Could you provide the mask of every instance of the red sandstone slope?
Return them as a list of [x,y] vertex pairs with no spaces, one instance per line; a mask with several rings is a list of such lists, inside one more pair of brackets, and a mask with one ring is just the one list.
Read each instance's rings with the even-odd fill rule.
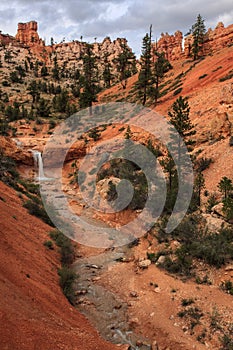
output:
[[29,214],[22,206],[21,200],[13,190],[0,182],[0,260],[1,264],[0,275],[0,350],[19,350],[88,350],[93,349],[108,350],[117,348],[103,341],[85,318],[72,307],[65,298],[58,284],[57,270],[59,266],[59,258],[58,253],[49,250],[43,246],[43,242],[48,239],[47,233],[51,228]]
[[[213,162],[204,172],[206,183],[206,189],[212,192],[217,190],[217,185],[223,176],[232,178],[233,168],[233,149],[229,144],[229,140],[233,133],[233,76],[231,78],[233,57],[233,46],[225,48],[206,57],[201,62],[194,62],[190,60],[183,59],[172,62],[173,69],[167,73],[163,83],[168,87],[183,73],[180,82],[182,90],[180,94],[174,95],[174,89],[170,88],[167,94],[160,99],[157,107],[151,106],[154,110],[162,115],[167,116],[169,109],[178,96],[188,97],[190,108],[190,117],[192,122],[195,126],[196,133],[195,138],[196,142],[196,148],[200,153],[199,157],[204,157],[211,158]],[[122,100],[129,97],[133,90],[138,76],[134,76],[128,79],[127,89],[123,90],[119,84],[99,94],[99,102],[107,102],[113,100]],[[219,80],[228,76],[230,78],[223,81]]]

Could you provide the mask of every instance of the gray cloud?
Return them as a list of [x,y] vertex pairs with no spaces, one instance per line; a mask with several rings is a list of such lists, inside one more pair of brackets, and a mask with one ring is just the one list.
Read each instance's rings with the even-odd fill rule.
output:
[[203,16],[207,27],[214,27],[220,19],[227,25],[233,22],[233,13],[232,0],[224,0],[218,1],[214,0],[187,0],[185,3],[180,0],[79,0],[68,0],[65,2],[62,0],[40,0],[42,1],[34,0],[1,0],[0,9],[0,16],[1,30],[14,35],[16,31],[17,23],[21,21],[37,20],[39,24],[39,33],[43,39],[45,36],[49,42],[51,35],[59,42],[64,36],[67,40],[79,39],[81,35],[88,41],[93,41],[94,36],[101,40],[107,35],[112,37],[113,39],[120,36],[125,36],[135,52],[139,54],[142,38],[149,29],[151,23],[153,26],[153,34],[154,38],[158,38],[162,32],[167,32],[172,33],[178,29],[186,33],[194,22],[199,12]]

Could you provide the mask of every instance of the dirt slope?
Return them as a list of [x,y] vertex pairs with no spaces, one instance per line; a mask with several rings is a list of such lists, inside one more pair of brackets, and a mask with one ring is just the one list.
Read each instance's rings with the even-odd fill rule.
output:
[[[217,191],[217,185],[222,177],[225,176],[232,178],[233,168],[233,147],[230,147],[229,140],[233,133],[233,84],[232,67],[233,57],[233,47],[226,47],[220,51],[206,57],[197,63],[190,60],[184,59],[172,62],[173,69],[167,73],[166,77],[162,83],[164,86],[163,91],[168,88],[168,91],[159,101],[156,107],[152,105],[149,107],[166,117],[169,109],[171,108],[172,104],[180,95],[189,99],[190,111],[190,118],[195,127],[196,133],[195,137],[196,143],[196,148],[199,152],[199,157],[210,158],[214,161],[204,173],[206,184],[206,189],[210,191]],[[123,90],[119,84],[99,94],[99,102],[107,102],[112,100],[121,101],[125,99],[133,102],[136,98],[135,85],[137,81],[137,75],[128,79],[127,89]],[[183,90],[178,94],[173,94],[179,88]],[[178,82],[175,88],[174,82]],[[219,80],[225,78],[223,81]]]
[[49,250],[43,246],[43,242],[47,240],[50,227],[44,224],[38,219],[28,214],[22,206],[21,200],[17,195],[15,191],[0,182],[0,259],[1,263],[0,276],[0,350],[7,350],[77,350],[104,349],[109,350],[118,348],[103,341],[87,320],[72,307],[65,298],[58,284],[57,270],[59,266],[59,256],[57,252]]

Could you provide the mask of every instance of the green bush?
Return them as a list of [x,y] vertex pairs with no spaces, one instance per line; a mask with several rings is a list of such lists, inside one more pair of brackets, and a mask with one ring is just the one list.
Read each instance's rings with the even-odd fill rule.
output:
[[182,303],[181,301],[182,306],[188,306],[194,303],[194,300],[191,298],[187,299],[182,299]]
[[226,291],[227,293],[233,295],[233,283],[229,280],[222,282],[221,286],[220,286],[222,290]]
[[60,279],[59,278],[59,283],[62,289],[64,294],[68,300],[73,306],[75,302],[75,294],[74,287],[73,285],[77,277],[76,273],[69,268],[65,266],[63,266],[58,272]]
[[182,92],[182,88],[181,87],[177,89],[176,89],[173,94],[175,96],[181,93]]
[[54,249],[52,241],[48,240],[50,241],[45,241],[44,244],[44,246],[51,250],[53,250]]
[[232,335],[230,334],[224,334],[224,335],[221,340],[222,346],[220,349],[221,350],[233,350],[233,342]]
[[233,76],[233,70],[229,71],[229,73],[225,76],[220,78],[219,81],[219,82],[223,82],[232,78]]
[[75,254],[73,246],[71,240],[58,230],[55,230],[50,232],[50,238],[52,238],[60,249],[61,258],[61,262],[63,266],[68,266],[72,264],[74,260],[75,256]]
[[218,268],[225,264],[228,260],[233,259],[233,247],[232,243],[233,239],[233,230],[223,229],[219,234],[215,234],[205,235],[199,239],[191,243],[189,247],[189,251],[192,256],[200,259],[206,262],[210,265],[212,265]]
[[203,157],[197,160],[195,166],[196,164],[197,172],[202,172],[208,168],[209,168],[210,164],[214,161],[210,158]]
[[48,216],[46,211],[41,203],[38,203],[38,199],[34,198],[33,199],[27,200],[23,205],[24,208],[28,209],[28,212],[32,215],[36,216],[37,217],[44,221],[45,223],[51,226],[55,226],[54,225]]
[[208,74],[204,74],[200,76],[199,79],[199,80],[205,78],[207,75],[208,77]]

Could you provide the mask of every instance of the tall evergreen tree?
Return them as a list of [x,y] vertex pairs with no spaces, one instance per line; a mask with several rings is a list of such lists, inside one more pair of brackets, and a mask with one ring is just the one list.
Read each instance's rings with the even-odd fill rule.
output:
[[232,191],[233,191],[233,187],[232,180],[228,178],[225,175],[220,181],[218,185],[218,187],[220,191],[224,196],[224,199],[227,199]]
[[142,97],[142,103],[144,106],[149,95],[151,95],[152,89],[152,56],[151,52],[152,36],[152,26],[150,26],[150,30],[149,35],[147,32],[143,39],[142,44],[141,66],[141,68],[138,79],[138,83],[139,93],[140,97]]
[[192,51],[192,55],[194,60],[197,60],[200,54],[201,52],[202,54],[204,41],[205,40],[206,30],[204,20],[200,14],[197,17],[196,21],[192,26],[188,34],[192,34],[193,38],[193,41],[191,49]]
[[52,77],[56,80],[58,81],[60,78],[59,74],[60,75],[59,67],[57,61],[57,57],[55,56],[53,61],[54,63],[54,65],[52,71]]
[[159,97],[159,86],[164,77],[165,73],[169,71],[172,67],[169,61],[165,58],[165,54],[164,52],[160,53],[157,51],[155,51],[154,54],[156,57],[156,58],[153,69],[153,79],[155,84],[154,91],[155,104],[156,104]]
[[92,52],[93,46],[90,44],[86,44],[86,53],[83,58],[83,71],[84,75],[83,90],[81,94],[80,95],[80,107],[83,108],[89,107],[90,116],[92,113],[92,104],[97,101],[98,81],[97,79],[98,75],[98,68],[96,64],[96,59]]
[[[173,104],[171,109],[168,113],[169,118],[170,116],[170,121],[178,133],[179,133],[180,137],[173,133],[171,128],[171,141],[170,143],[173,154],[177,156],[177,171],[179,175],[181,170],[182,166],[185,167],[184,160],[186,159],[185,154],[188,150],[189,153],[193,150],[193,146],[195,142],[192,139],[192,137],[195,133],[194,129],[193,131],[194,126],[191,122],[189,116],[190,109],[187,97],[183,98],[181,95]],[[187,150],[182,146],[181,138],[187,149]]]
[[129,78],[132,74],[136,73],[136,60],[135,56],[125,42],[121,44],[122,51],[115,60],[117,69],[122,87],[125,89],[127,84],[127,78]]
[[203,174],[200,172],[198,172],[195,178],[194,185],[194,201],[197,207],[200,207],[201,203],[201,192],[205,186],[205,182]]
[[106,87],[109,88],[111,84],[112,77],[111,69],[111,67],[112,69],[111,64],[108,59],[108,55],[106,54],[104,58],[104,68],[105,66],[103,73],[103,79]]

